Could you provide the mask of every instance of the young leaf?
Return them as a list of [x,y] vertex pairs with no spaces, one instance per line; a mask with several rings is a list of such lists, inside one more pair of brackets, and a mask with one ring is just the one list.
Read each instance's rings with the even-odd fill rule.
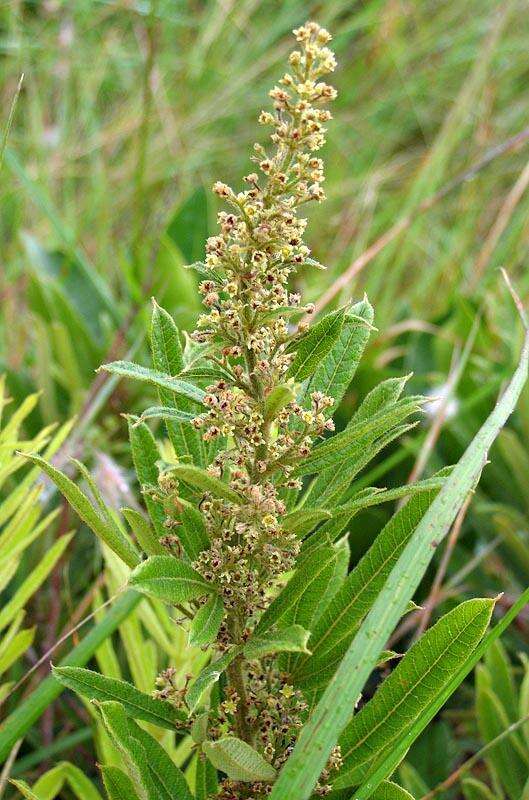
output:
[[[167,422],[181,422],[189,424],[197,415],[169,406],[152,406],[143,411],[139,419],[140,422],[150,419],[162,419]],[[185,450],[179,447],[178,450],[175,445],[175,452],[180,456],[185,455]]]
[[284,385],[279,385],[274,388],[266,398],[265,409],[265,420],[268,422],[275,419],[280,410],[290,402],[294,400],[295,396],[290,386]]
[[192,646],[204,646],[210,644],[217,636],[224,614],[224,608],[222,600],[219,595],[213,595],[208,600],[199,610],[196,614],[191,625],[189,635],[189,644]]
[[150,557],[133,570],[129,578],[129,584],[138,591],[169,603],[179,604],[214,592],[214,587],[189,565],[170,555],[163,555]]
[[374,696],[353,718],[339,740],[342,751],[343,765],[333,783],[336,789],[359,785],[368,774],[370,769],[391,745],[394,740],[402,738],[442,683],[446,683],[459,667],[462,657],[475,648],[483,636],[489,623],[494,605],[494,600],[477,599],[464,602],[445,615],[416,642],[392,673],[382,684]]
[[123,515],[127,521],[139,544],[146,555],[164,555],[168,551],[161,545],[150,524],[143,514],[134,509],[125,507],[120,509]]
[[270,782],[274,780],[276,774],[274,768],[255,750],[245,742],[235,737],[228,736],[213,742],[204,742],[202,746],[204,752],[215,767],[226,774],[231,780],[247,782],[261,781]]
[[[338,406],[353,378],[368,340],[373,321],[374,314],[373,309],[368,300],[364,300],[348,309],[345,313],[342,327],[339,335],[327,356],[323,359],[310,379],[302,397],[310,397],[311,392],[319,391],[333,398],[335,402],[330,411]],[[303,398],[299,401],[303,404]]]
[[247,659],[260,659],[267,656],[282,652],[294,652],[311,653],[307,648],[307,644],[311,632],[299,625],[295,624],[286,627],[270,630],[261,636],[252,636],[245,646],[243,651]]
[[[133,461],[140,487],[149,486],[154,486],[158,485],[159,471],[157,465],[160,455],[152,433],[145,423],[140,423],[136,418],[129,416],[127,420]],[[144,497],[145,504],[156,534],[161,539],[167,532],[164,526],[165,512],[162,504],[145,492]]]
[[518,367],[500,400],[463,455],[416,529],[346,653],[336,673],[299,737],[293,752],[275,784],[271,796],[272,800],[308,800],[336,740],[347,721],[353,705],[360,693],[384,645],[413,595],[431,559],[436,543],[442,540],[447,533],[460,507],[478,480],[489,448],[514,408],[527,378],[529,351],[529,333],[527,333]]
[[240,652],[240,648],[232,648],[216,660],[205,667],[197,677],[188,690],[186,694],[186,702],[191,714],[196,710],[200,703],[205,692],[213,686],[219,679],[222,674]]
[[139,563],[139,555],[130,541],[115,524],[110,524],[108,520],[104,520],[94,508],[88,499],[72,480],[43,459],[35,455],[27,455],[26,457],[41,468],[55,484],[79,516],[97,536],[115,552],[129,567],[133,567]]
[[313,374],[323,358],[329,353],[340,334],[345,316],[345,310],[341,309],[329,314],[311,328],[301,338],[296,340],[286,351],[296,350],[295,357],[286,374],[286,378],[293,378],[296,382],[301,382]]
[[[203,445],[200,433],[188,424],[196,415],[194,405],[187,399],[179,396],[164,388],[159,387],[159,397],[163,406],[161,415],[165,419],[169,437],[178,457],[182,458],[186,456],[199,465],[203,463]],[[157,371],[175,377],[184,370],[183,354],[178,330],[172,317],[153,300],[150,334],[153,363]],[[150,409],[141,416],[145,419],[148,414],[152,416],[156,409]],[[187,375],[185,379],[189,381],[191,376]]]
[[109,800],[138,800],[138,796],[135,791],[133,783],[127,774],[117,767],[113,766],[101,766],[101,772],[105,789],[108,795]]
[[222,498],[236,504],[241,504],[241,496],[227,485],[219,479],[211,475],[205,470],[195,466],[186,464],[179,464],[171,468],[171,475],[189,485],[192,489],[211,493],[213,496]]
[[108,677],[84,668],[66,666],[53,668],[53,674],[63,685],[91,700],[105,701],[110,700],[120,702],[127,714],[133,718],[143,720],[167,729],[172,730],[186,719],[185,715],[177,710],[171,703],[160,699],[156,699],[142,692],[128,682]]
[[205,393],[203,390],[191,383],[155,370],[149,369],[137,364],[126,361],[118,361],[103,365],[98,369],[122,376],[131,378],[145,382],[183,397],[198,403],[202,403]]

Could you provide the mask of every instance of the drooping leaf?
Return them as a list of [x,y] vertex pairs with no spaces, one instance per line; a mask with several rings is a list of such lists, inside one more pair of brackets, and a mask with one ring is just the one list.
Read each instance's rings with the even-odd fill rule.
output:
[[127,361],[117,361],[100,366],[100,370],[104,370],[111,373],[148,383],[152,385],[193,401],[197,403],[202,403],[205,393],[200,388],[189,382],[176,377],[172,377],[164,373]]
[[477,646],[488,626],[494,605],[494,600],[477,599],[464,602],[448,613],[424,634],[408,652],[392,673],[382,684],[374,696],[353,718],[339,740],[342,751],[343,765],[332,784],[337,788],[359,785],[368,774],[371,767],[392,744],[393,740],[404,737],[409,727],[442,683],[446,682],[459,667],[462,657]]
[[282,652],[294,652],[309,653],[307,645],[311,633],[300,625],[294,624],[283,628],[269,630],[261,636],[252,636],[244,648],[244,654],[249,659],[260,659],[266,656]]
[[106,544],[130,567],[134,567],[139,561],[139,555],[130,541],[120,530],[116,524],[110,524],[96,511],[88,499],[73,481],[39,456],[33,455],[27,455],[26,457],[41,468],[55,484],[79,516],[98,537]]
[[186,719],[185,715],[177,710],[171,703],[160,699],[156,699],[138,689],[134,685],[122,680],[108,677],[84,668],[67,666],[53,668],[53,674],[63,685],[85,697],[91,700],[105,701],[110,700],[120,702],[128,715],[136,719],[140,719],[173,731],[182,722]]
[[233,780],[247,782],[261,781],[266,782],[273,781],[276,773],[273,767],[255,750],[245,742],[235,737],[229,736],[213,742],[204,742],[202,746],[205,753],[213,765]]
[[150,557],[135,568],[129,578],[129,584],[138,591],[169,603],[179,604],[214,592],[214,587],[189,565],[173,556],[163,555]]
[[340,334],[345,316],[345,310],[341,309],[327,315],[320,321],[309,329],[301,338],[296,340],[287,351],[295,350],[295,356],[285,376],[301,382],[313,374],[323,358],[329,353]]
[[222,498],[236,504],[241,504],[241,496],[234,490],[221,480],[211,475],[205,470],[195,466],[186,464],[179,464],[171,468],[171,475],[189,485],[192,489],[211,493],[213,496]]
[[220,596],[216,594],[211,596],[196,614],[191,625],[189,635],[189,644],[192,646],[204,646],[210,644],[217,636],[224,614],[224,608],[222,600]]

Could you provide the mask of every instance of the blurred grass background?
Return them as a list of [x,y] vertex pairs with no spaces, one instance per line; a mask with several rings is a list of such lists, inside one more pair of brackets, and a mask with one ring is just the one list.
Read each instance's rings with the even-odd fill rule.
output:
[[[339,424],[347,420],[358,399],[382,378],[413,371],[412,388],[443,395],[447,379],[454,385],[447,416],[434,410],[419,431],[385,454],[363,483],[399,484],[423,469],[426,474],[456,460],[480,425],[516,360],[521,332],[498,267],[506,267],[524,300],[528,296],[529,116],[527,48],[529,17],[523,0],[382,0],[307,2],[266,0],[25,0],[5,0],[0,5],[1,128],[7,137],[0,175],[0,367],[15,409],[29,393],[41,393],[22,425],[25,438],[35,437],[43,426],[77,417],[68,451],[87,461],[111,504],[132,503],[137,487],[128,485],[130,459],[122,411],[137,411],[150,403],[147,391],[94,372],[101,362],[128,356],[147,364],[145,343],[151,294],[174,314],[181,328],[190,328],[199,308],[193,277],[182,265],[202,257],[205,237],[214,230],[215,206],[208,187],[218,178],[238,186],[249,169],[252,142],[265,134],[255,124],[270,87],[283,72],[292,29],[312,16],[332,31],[339,64],[334,80],[339,92],[325,150],[328,201],[312,211],[307,240],[328,271],[306,273],[297,279],[307,299],[332,305],[367,293],[376,310],[376,328],[363,366],[339,413]],[[527,391],[514,422],[501,438],[451,557],[442,610],[457,596],[506,591],[503,604],[529,579],[528,496],[529,395]],[[29,618],[42,623],[52,606],[54,622],[13,670],[17,680],[83,607],[89,608],[104,559],[82,525],[69,553],[28,606]],[[69,703],[32,731],[18,774],[37,767],[63,725],[69,736],[88,729],[86,715]],[[161,654],[141,619],[133,617],[134,632],[121,634],[131,662],[124,670],[146,689],[174,643]],[[62,505],[60,522],[27,550],[14,584],[3,592],[8,599],[59,535],[75,525]],[[355,519],[350,542],[355,559],[388,516],[383,508]],[[447,765],[426,766],[420,745],[412,762],[428,785]],[[149,649],[148,675],[133,659],[139,645]],[[115,654],[99,655],[99,667],[110,675]],[[520,624],[513,645],[526,647],[529,632]],[[460,360],[470,336],[469,355]]]

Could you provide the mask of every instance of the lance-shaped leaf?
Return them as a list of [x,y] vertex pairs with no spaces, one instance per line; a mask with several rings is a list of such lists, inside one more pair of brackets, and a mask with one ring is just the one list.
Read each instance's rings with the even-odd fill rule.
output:
[[294,652],[311,653],[307,648],[307,644],[311,633],[300,625],[295,624],[281,628],[270,630],[261,636],[252,636],[245,646],[243,652],[247,659],[260,659],[267,656],[282,652]]
[[41,798],[34,794],[29,786],[26,782],[17,780],[9,780],[10,784],[15,787],[26,800],[41,800]]
[[323,520],[330,519],[332,515],[330,511],[322,508],[301,508],[291,512],[281,520],[281,526],[286,530],[294,534],[300,538],[304,538],[307,535]]
[[[188,424],[196,414],[196,408],[190,400],[162,387],[158,387],[160,401],[163,405],[162,413],[171,442],[179,458],[188,457],[197,464],[203,464],[203,444],[200,432]],[[184,361],[179,332],[172,317],[153,300],[150,334],[151,348],[154,367],[157,371],[173,377],[184,371]],[[190,384],[193,380],[190,375],[180,377]],[[155,411],[151,409],[141,415],[144,419],[149,412],[152,417]]]
[[214,587],[203,578],[199,573],[186,563],[170,555],[163,555],[150,557],[133,570],[129,578],[129,584],[138,591],[169,603],[179,604],[214,592]]
[[[162,419],[167,422],[187,423],[189,425],[197,415],[192,413],[183,411],[177,408],[169,406],[152,406],[143,411],[139,419],[139,423],[149,419]],[[181,449],[177,449],[177,454],[181,456],[183,454]]]
[[201,404],[205,395],[204,391],[190,382],[166,374],[128,361],[118,361],[102,365],[99,369],[118,375],[135,379],[152,385]]
[[461,780],[461,788],[465,800],[497,800],[497,797],[487,785],[475,778],[471,777],[466,777]]
[[308,629],[325,590],[328,582],[334,571],[336,560],[336,551],[331,545],[322,545],[304,559],[286,586],[274,600],[263,614],[255,630],[255,635],[261,636],[275,626],[297,623]]
[[180,499],[180,520],[181,524],[177,530],[177,534],[187,556],[192,560],[196,560],[201,552],[209,547],[210,543],[202,515],[199,510],[185,500]]
[[115,523],[110,523],[108,519],[104,519],[95,509],[88,499],[73,481],[39,456],[29,455],[26,457],[41,468],[55,484],[81,519],[106,544],[130,567],[134,567],[139,561],[139,555],[132,543],[122,532]]
[[269,782],[274,780],[276,773],[274,768],[255,750],[245,742],[235,737],[223,737],[215,742],[204,742],[202,746],[204,752],[215,767],[224,773],[232,780],[246,782],[252,782],[256,781]]
[[218,789],[217,771],[207,758],[198,754],[196,759],[195,778],[195,794],[196,800],[206,800],[217,795]]
[[213,595],[207,601],[199,610],[196,614],[191,625],[189,633],[189,644],[192,646],[204,646],[210,644],[217,636],[224,614],[224,608],[222,600],[219,595]]
[[295,399],[295,396],[291,387],[287,385],[279,385],[272,390],[266,399],[265,406],[265,420],[268,422],[274,419],[282,408]]
[[322,360],[329,353],[340,334],[345,316],[345,309],[340,309],[327,315],[320,321],[309,329],[301,338],[296,340],[287,349],[288,353],[295,350],[295,356],[285,376],[300,382],[312,375]]
[[[129,436],[133,461],[139,483],[141,487],[157,486],[159,474],[157,462],[160,458],[160,454],[153,436],[147,425],[130,415],[128,421]],[[161,538],[167,533],[164,523],[166,515],[162,504],[148,493],[144,491],[144,499],[147,510],[157,536]]]
[[170,703],[163,700],[154,698],[140,691],[133,685],[125,681],[107,677],[90,670],[78,667],[67,667],[54,667],[53,672],[54,676],[66,687],[91,700],[105,701],[110,700],[120,702],[129,716],[172,730],[187,718]]
[[152,782],[156,787],[160,800],[194,800],[183,774],[170,757],[162,745],[150,734],[131,720],[129,720],[129,738],[137,743],[145,754]]
[[385,431],[400,424],[411,415],[420,411],[424,398],[420,396],[407,396],[388,408],[383,409],[369,418],[360,419],[350,423],[345,430],[333,436],[314,448],[312,452],[296,469],[294,474],[300,476],[325,470],[342,464],[347,455],[348,449],[358,447],[359,442],[365,438],[368,442],[373,441],[380,437],[381,431]]
[[101,766],[101,772],[105,789],[108,795],[109,800],[138,800],[138,796],[135,790],[132,782],[128,775],[119,768],[114,766]]
[[221,480],[209,474],[207,471],[196,466],[185,464],[179,464],[171,468],[171,475],[180,480],[196,491],[203,492],[210,492],[213,496],[225,499],[236,504],[240,504],[242,499],[240,495]]
[[302,403],[304,397],[310,397],[311,392],[320,391],[334,399],[334,404],[329,411],[338,406],[353,378],[368,340],[372,326],[374,315],[373,308],[365,298],[364,300],[348,309],[345,313],[340,333],[327,356],[323,359],[310,379],[300,401]]
[[413,497],[387,524],[379,534],[375,541],[346,579],[313,628],[311,639],[312,656],[298,661],[292,677],[296,684],[306,689],[324,686],[332,676],[358,628],[418,524],[435,496],[435,490]]
[[206,691],[212,687],[240,652],[241,647],[235,647],[225,653],[219,658],[208,665],[201,671],[186,693],[186,702],[191,714],[197,709]]
[[393,741],[403,736],[438,690],[439,685],[447,682],[459,668],[462,658],[476,647],[487,629],[495,602],[488,599],[477,599],[464,602],[444,616],[416,642],[392,673],[382,684],[374,696],[354,717],[339,739],[344,763],[333,783],[337,789],[358,785],[368,774],[371,767],[392,745]]
[[119,509],[127,521],[139,544],[146,555],[163,555],[167,553],[166,549],[162,546],[150,523],[143,514],[134,509],[126,507]]

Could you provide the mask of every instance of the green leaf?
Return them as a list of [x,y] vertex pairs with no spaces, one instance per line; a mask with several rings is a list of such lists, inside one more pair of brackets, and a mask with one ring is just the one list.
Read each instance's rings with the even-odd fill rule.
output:
[[139,544],[146,555],[165,555],[166,551],[157,538],[149,522],[143,514],[134,509],[125,507],[120,510],[127,521]]
[[265,420],[269,422],[275,419],[278,413],[289,403],[295,399],[294,393],[291,387],[286,385],[279,385],[274,388],[266,398],[265,407]]
[[196,800],[207,800],[217,795],[218,789],[217,772],[209,760],[203,755],[199,753],[197,756],[195,776],[195,792]]
[[180,508],[180,520],[181,524],[177,530],[177,534],[180,541],[186,554],[192,561],[196,560],[202,551],[209,548],[210,544],[203,517],[199,510],[186,501],[180,498],[179,500]]
[[413,800],[413,796],[405,789],[392,781],[383,781],[375,791],[372,796],[374,800]]
[[183,380],[152,369],[146,368],[140,365],[126,361],[117,361],[100,366],[99,371],[103,370],[115,374],[148,383],[162,389],[168,390],[170,392],[198,403],[202,403],[205,393],[198,387],[189,382]]
[[135,791],[133,783],[126,773],[117,767],[113,766],[101,766],[101,772],[105,789],[108,795],[109,800],[138,800],[138,796]]
[[[159,387],[158,392],[162,408],[150,409],[142,414],[142,418],[162,416],[167,424],[168,435],[178,457],[188,457],[197,464],[203,464],[203,445],[200,432],[188,424],[196,415],[196,406],[187,399],[180,397],[169,390]],[[153,300],[150,335],[153,364],[156,371],[173,377],[184,371],[184,361],[179,332],[172,316]],[[185,379],[188,383],[191,376],[187,375]]]
[[[498,776],[510,800],[517,800],[521,797],[527,777],[529,765],[524,759],[509,737],[498,743],[486,755],[486,761]],[[510,726],[509,720],[503,707],[494,692],[482,686],[478,686],[476,700],[476,712],[479,732],[485,743],[490,742]]]
[[293,533],[300,538],[303,538],[311,532],[320,522],[326,519],[330,519],[332,515],[330,511],[320,508],[301,508],[290,513],[281,519],[281,525],[286,531]]
[[[140,422],[134,417],[130,416],[127,418],[130,443],[133,461],[140,487],[158,486],[159,472],[157,464],[160,456],[154,437],[146,424]],[[166,535],[167,531],[164,525],[165,513],[162,503],[152,497],[148,492],[144,492],[144,501],[156,534],[160,538]]]
[[214,588],[210,583],[206,582],[202,576],[187,564],[170,555],[150,557],[135,568],[129,578],[129,584],[138,591],[169,603],[179,604],[214,592]]
[[[376,662],[379,654],[412,597],[430,562],[437,543],[444,538],[466,498],[479,479],[489,448],[514,408],[527,378],[529,350],[529,333],[527,333],[519,365],[501,398],[449,477],[418,526],[396,564],[349,648],[308,723],[301,732],[293,752],[274,786],[271,800],[308,800],[340,732],[348,721],[352,708]],[[378,784],[371,782],[370,787],[362,796],[362,786],[356,800],[364,800]],[[380,779],[392,774],[385,772]]]
[[333,783],[335,789],[359,785],[367,776],[371,767],[391,746],[393,741],[403,737],[408,729],[438,690],[440,685],[446,683],[459,667],[462,657],[475,648],[483,636],[489,623],[495,601],[486,599],[477,599],[464,602],[444,616],[415,643],[391,674],[382,684],[372,699],[357,713],[344,731],[339,741],[342,751],[343,765]]
[[40,798],[32,792],[30,787],[26,782],[17,780],[10,780],[9,782],[22,794],[24,798],[27,798],[27,800],[43,800]]
[[329,580],[333,573],[336,560],[336,550],[331,546],[326,545],[316,548],[310,555],[305,558],[285,587],[273,601],[262,615],[253,633],[259,637],[281,622],[283,626],[293,623],[299,624],[306,628],[310,628],[310,624]]
[[182,722],[186,719],[185,715],[177,710],[171,703],[160,699],[156,699],[144,693],[128,682],[104,676],[90,670],[78,667],[66,667],[53,668],[53,674],[63,685],[85,697],[91,700],[105,701],[110,700],[120,702],[128,715],[136,719],[140,719],[173,731]]
[[298,661],[293,674],[295,684],[306,689],[324,686],[332,676],[369,609],[379,593],[419,522],[426,512],[436,493],[432,491],[413,498],[394,515],[379,534],[374,542],[352,571],[313,627],[311,639],[312,656]]
[[189,637],[189,642],[190,646],[204,646],[209,644],[214,641],[218,633],[224,614],[224,608],[222,600],[219,595],[212,595],[207,601],[199,610],[196,614],[190,628]]
[[67,534],[58,538],[17,589],[11,598],[4,604],[0,610],[0,631],[11,623],[18,613],[25,605],[27,601],[42,584],[46,579],[64,552],[72,537],[72,534]]
[[511,723],[516,722],[518,718],[518,704],[517,695],[512,666],[510,662],[504,647],[499,639],[491,645],[487,653],[485,659],[485,663],[491,678],[491,686],[504,708]]
[[160,800],[194,800],[183,774],[169,756],[165,749],[149,733],[132,721],[129,721],[129,737],[138,743],[146,757],[151,780],[156,787]]
[[40,467],[56,485],[83,522],[112,550],[130,567],[134,567],[139,561],[139,555],[132,543],[121,531],[116,524],[101,516],[94,508],[88,499],[71,479],[40,457],[35,455],[24,456]]
[[225,499],[235,504],[240,504],[242,500],[240,495],[219,479],[209,474],[207,471],[196,466],[185,464],[179,464],[171,468],[171,475],[187,484],[193,489],[202,492],[208,492],[214,496]]
[[311,328],[300,338],[287,348],[287,352],[296,351],[295,357],[286,374],[286,378],[292,378],[298,382],[305,380],[316,370],[321,361],[329,353],[340,334],[345,316],[345,309],[340,309],[329,314]]
[[334,398],[334,405],[329,411],[338,406],[353,378],[368,340],[372,326],[374,315],[372,306],[365,300],[353,306],[346,311],[340,333],[327,356],[321,361],[302,395],[309,398],[312,392],[319,391]]
[[477,779],[472,777],[466,777],[461,782],[461,786],[465,800],[497,800],[496,796],[489,787]]
[[299,625],[295,624],[286,627],[270,630],[261,636],[252,636],[245,646],[243,652],[247,659],[259,659],[282,652],[294,652],[311,653],[307,648],[307,644],[311,632]]
[[186,693],[186,702],[191,714],[197,709],[206,691],[213,686],[239,653],[241,649],[235,647],[228,651],[205,667],[199,674]]
[[222,738],[213,742],[204,742],[203,749],[208,758],[215,767],[226,774],[231,780],[247,782],[261,781],[270,782],[274,780],[276,774],[274,769],[260,754],[244,741],[231,736]]

